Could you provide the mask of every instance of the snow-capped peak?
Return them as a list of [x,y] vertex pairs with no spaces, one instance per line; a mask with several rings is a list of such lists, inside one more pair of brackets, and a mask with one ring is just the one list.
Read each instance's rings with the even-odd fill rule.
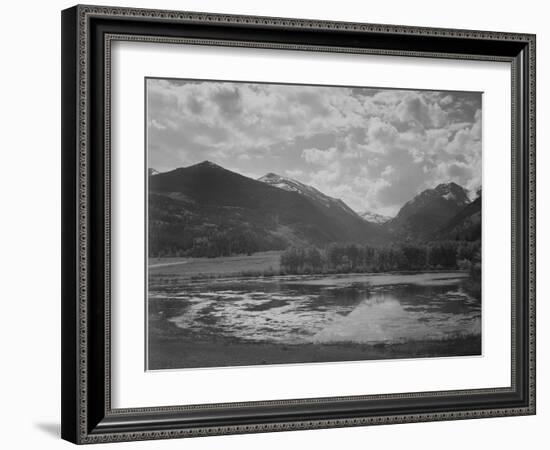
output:
[[453,182],[446,183],[440,184],[434,189],[434,193],[444,198],[445,200],[452,201],[460,205],[465,205],[471,202],[465,189]]
[[458,205],[463,206],[471,202],[465,189],[453,182],[443,183],[438,185],[432,189],[426,189],[407,202],[404,207],[415,205],[420,205],[430,201],[436,197],[443,198],[448,201],[452,201]]
[[326,207],[336,207],[344,210],[349,214],[357,216],[358,215],[341,200],[326,195],[311,186],[307,185],[296,180],[273,173],[269,173],[258,179],[260,181],[275,187],[288,191],[296,192],[314,201],[322,204]]
[[364,211],[366,212],[359,213],[360,217],[369,222],[378,224],[380,225],[385,223],[392,219],[390,218],[392,217],[382,215],[377,213],[375,213],[368,211]]
[[300,192],[307,189],[309,187],[297,181],[289,178],[283,177],[277,174],[273,173],[268,173],[262,177],[257,180],[285,190],[291,191],[295,191]]

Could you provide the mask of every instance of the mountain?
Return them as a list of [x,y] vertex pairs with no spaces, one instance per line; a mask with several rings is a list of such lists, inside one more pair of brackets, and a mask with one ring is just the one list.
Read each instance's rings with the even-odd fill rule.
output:
[[396,216],[384,225],[392,234],[408,240],[424,240],[429,239],[470,203],[470,201],[464,188],[453,182],[442,184],[433,189],[427,189],[416,196],[402,207]]
[[274,173],[269,173],[257,180],[259,181],[284,190],[297,193],[309,199],[313,202],[323,207],[337,210],[341,213],[355,217],[359,217],[356,212],[346,205],[342,200],[331,197],[324,194],[311,186],[302,183],[296,180],[278,175]]
[[480,194],[474,201],[468,204],[446,223],[444,224],[436,234],[437,239],[456,240],[462,240],[473,241],[481,239],[481,217],[482,199]]
[[217,256],[286,248],[290,245],[322,245],[333,242],[376,242],[385,236],[384,230],[363,220],[345,206],[323,199],[321,192],[319,197],[280,187],[243,176],[210,162],[206,161],[195,165],[149,176],[149,251],[151,256],[173,255],[207,256]]
[[364,211],[364,212],[359,213],[359,216],[363,218],[365,220],[369,222],[374,223],[381,225],[382,225],[392,219],[390,217],[368,211]]

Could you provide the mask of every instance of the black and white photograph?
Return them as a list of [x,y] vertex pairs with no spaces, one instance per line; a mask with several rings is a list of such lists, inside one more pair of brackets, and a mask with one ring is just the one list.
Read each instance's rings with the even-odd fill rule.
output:
[[[6,359],[18,379],[8,380],[8,406],[17,412],[9,442],[32,442],[43,448],[62,445],[136,442],[148,449],[184,437],[190,445],[240,448],[331,448],[368,443],[376,447],[439,448],[443,441],[449,450],[488,446],[514,450],[539,441],[547,417],[536,408],[547,398],[537,387],[537,374],[545,362],[535,350],[547,329],[536,322],[546,304],[535,299],[546,286],[537,276],[537,256],[545,259],[548,236],[535,230],[547,216],[537,190],[537,164],[537,141],[536,110],[547,103],[535,75],[545,68],[537,51],[549,32],[532,1],[495,17],[493,6],[471,2],[445,15],[436,1],[337,5],[246,2],[248,7],[208,0],[208,5],[163,4],[67,5],[55,19],[44,11],[31,23],[41,36],[17,53],[48,56],[47,48],[58,48],[61,71],[43,71],[45,100],[37,103],[40,119],[31,127],[21,92],[36,87],[36,58],[14,74],[24,83],[5,83],[15,125],[7,127],[9,148],[17,149],[30,130],[60,144],[60,159],[40,145],[30,152],[7,151],[21,161],[7,165],[8,197],[18,208],[7,221],[8,264],[16,273],[7,284]],[[21,295],[31,278],[42,294],[52,287],[61,294],[58,308],[41,298],[31,306]],[[26,272],[30,253],[43,259],[39,271]],[[36,402],[27,407],[29,385]],[[28,240],[39,228],[44,239]]]
[[146,126],[148,263],[147,312],[147,369],[167,369],[482,355],[481,318],[482,93],[177,79],[146,78]]

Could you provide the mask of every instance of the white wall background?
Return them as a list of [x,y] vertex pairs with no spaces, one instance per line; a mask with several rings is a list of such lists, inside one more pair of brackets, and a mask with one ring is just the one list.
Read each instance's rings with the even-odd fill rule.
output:
[[[60,364],[60,10],[73,5],[71,1],[54,0],[47,2],[32,1],[4,4],[2,9],[0,95],[2,169],[0,177],[1,219],[0,247],[3,293],[1,297],[0,328],[1,363],[0,376],[0,445],[4,448],[67,448],[71,445],[59,439]],[[550,341],[550,327],[544,326],[550,309],[546,303],[550,288],[544,277],[550,270],[550,259],[544,254],[550,251],[550,239],[546,231],[550,225],[549,203],[544,199],[550,188],[550,177],[544,176],[550,165],[547,149],[550,144],[548,133],[550,90],[546,81],[550,76],[548,12],[544,2],[533,0],[514,1],[504,0],[496,1],[462,0],[458,2],[390,0],[382,2],[356,2],[349,0],[333,2],[282,0],[267,2],[248,0],[158,0],[111,0],[105,4],[229,13],[279,16],[537,33],[538,37],[538,236],[538,380],[538,416],[419,424],[203,438],[199,439],[115,444],[120,448],[170,448],[209,449],[213,448],[244,449],[298,448],[304,446],[316,448],[372,448],[445,449],[484,448],[512,449],[527,446],[542,448],[547,439],[546,426],[550,420],[550,391],[547,384],[550,355],[546,343]]]

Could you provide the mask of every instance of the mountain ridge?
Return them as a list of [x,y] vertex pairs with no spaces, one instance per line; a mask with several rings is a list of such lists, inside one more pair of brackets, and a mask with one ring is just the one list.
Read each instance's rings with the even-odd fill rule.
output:
[[454,216],[444,225],[441,227],[436,236],[439,239],[464,240],[471,241],[481,239],[481,221],[482,199],[481,194],[467,205]]
[[150,250],[152,255],[175,254],[202,256],[246,253],[263,250],[283,249],[291,245],[323,245],[333,242],[375,242],[380,239],[386,239],[385,232],[377,227],[362,220],[359,216],[333,204],[325,205],[296,192],[288,191],[228,170],[208,161],[149,177],[149,208]]
[[262,250],[279,250],[290,246],[323,246],[330,243],[352,243],[382,245],[390,242],[411,241],[423,242],[434,240],[479,239],[481,232],[481,200],[470,202],[466,190],[454,182],[442,183],[431,189],[426,189],[404,204],[395,217],[390,218],[368,211],[357,213],[342,200],[327,195],[315,188],[288,177],[271,172],[257,179],[250,178],[209,161],[203,162],[161,173],[149,170],[149,210],[150,248],[153,255],[169,254],[203,256],[254,252]]
[[271,172],[261,177],[257,180],[284,190],[296,192],[309,198],[314,201],[322,204],[327,207],[334,207],[342,209],[345,212],[354,216],[361,217],[341,199],[328,196],[312,186],[302,183],[294,179],[288,177],[284,177],[275,173]]
[[449,220],[470,203],[469,198],[465,189],[454,182],[440,183],[434,189],[426,189],[404,204],[395,217],[386,223],[387,227],[391,232],[408,240],[413,239],[425,240],[435,233]]

